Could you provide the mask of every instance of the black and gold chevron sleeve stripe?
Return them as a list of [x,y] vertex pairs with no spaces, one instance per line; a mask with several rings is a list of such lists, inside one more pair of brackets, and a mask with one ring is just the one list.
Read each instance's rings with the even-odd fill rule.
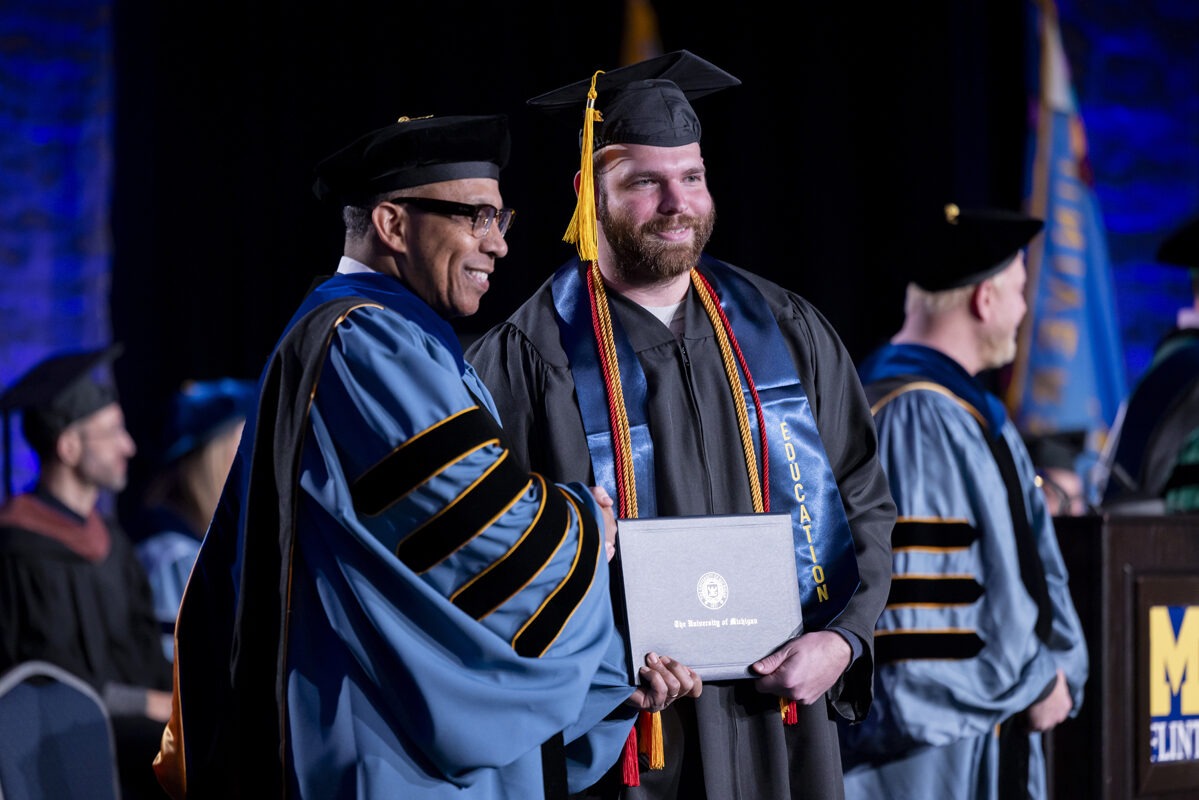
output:
[[532,483],[529,476],[516,465],[508,450],[504,450],[496,461],[477,479],[441,510],[402,540],[396,548],[396,555],[411,569],[419,574],[430,569],[455,552],[492,524],[518,501]]
[[962,660],[974,657],[982,650],[983,642],[974,630],[945,629],[924,631],[910,630],[876,631],[874,642],[876,663],[882,664],[915,659]]
[[594,519],[588,514],[582,513],[574,500],[562,494],[565,498],[574,517],[579,520],[580,532],[576,553],[569,573],[514,637],[512,644],[518,654],[527,657],[541,657],[561,632],[592,584],[602,549],[602,537]]
[[350,491],[354,506],[363,515],[376,516],[448,466],[486,444],[499,441],[500,427],[487,411],[477,406],[472,406],[433,425],[410,438],[354,481]]
[[971,576],[933,576],[895,575],[892,580],[887,607],[908,606],[936,607],[958,605],[968,605],[979,599],[983,593],[983,587]]
[[522,589],[540,573],[558,550],[565,538],[571,523],[569,506],[562,492],[555,488],[549,488],[542,476],[534,475],[541,487],[541,505],[532,524],[504,555],[457,590],[450,598],[453,603],[477,620],[484,618]]
[[923,550],[956,550],[968,548],[979,539],[979,530],[963,519],[899,517],[892,533],[892,550],[916,549]]
[[[555,640],[590,587],[596,571],[602,538],[593,517],[582,512],[566,492],[548,485],[540,475],[532,476],[541,486],[541,504],[532,523],[506,553],[456,591],[450,600],[475,619],[483,619],[530,583],[542,571],[562,545],[574,519],[580,520],[579,543],[569,572],[515,636],[513,646],[520,655],[539,657]],[[486,445],[500,443],[501,431],[489,413],[476,406],[448,418],[415,435],[359,477],[350,488],[355,507],[364,515],[377,515],[447,467]],[[468,543],[515,505],[531,486],[530,476],[518,467],[507,449],[484,473],[428,521],[406,536],[396,548],[396,555],[414,572],[424,573]]]

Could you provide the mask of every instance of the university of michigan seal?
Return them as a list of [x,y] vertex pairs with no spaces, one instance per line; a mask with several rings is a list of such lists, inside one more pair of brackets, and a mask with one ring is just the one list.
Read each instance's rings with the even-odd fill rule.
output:
[[700,602],[708,609],[716,610],[724,606],[728,599],[728,586],[726,580],[718,573],[713,571],[702,574],[697,584],[697,592]]

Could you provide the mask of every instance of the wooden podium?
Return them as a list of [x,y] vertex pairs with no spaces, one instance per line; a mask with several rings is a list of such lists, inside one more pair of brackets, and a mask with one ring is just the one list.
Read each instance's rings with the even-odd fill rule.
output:
[[1055,519],[1059,541],[1070,576],[1070,587],[1088,642],[1090,674],[1080,715],[1060,725],[1045,740],[1051,798],[1153,799],[1199,798],[1199,515],[1163,517],[1096,517]]

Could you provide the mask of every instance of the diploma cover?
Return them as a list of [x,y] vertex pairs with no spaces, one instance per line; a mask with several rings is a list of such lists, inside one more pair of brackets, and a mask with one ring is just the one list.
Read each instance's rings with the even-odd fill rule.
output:
[[616,566],[617,623],[627,639],[630,683],[638,684],[637,674],[648,651],[671,657],[693,669],[703,680],[723,680],[757,677],[748,667],[803,630],[790,514],[784,513],[760,514],[630,519],[619,521]]

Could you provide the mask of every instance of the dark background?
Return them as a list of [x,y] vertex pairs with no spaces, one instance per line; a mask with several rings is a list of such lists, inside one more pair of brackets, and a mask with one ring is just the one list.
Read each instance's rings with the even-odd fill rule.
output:
[[[123,398],[133,431],[144,442],[156,431],[162,399],[185,378],[256,377],[280,331],[316,274],[332,272],[342,249],[339,214],[315,201],[310,190],[312,164],[360,133],[408,114],[509,113],[515,147],[501,182],[505,202],[519,210],[509,246],[478,316],[456,323],[463,335],[479,334],[509,314],[572,253],[559,239],[574,208],[571,181],[578,164],[577,125],[556,124],[525,107],[526,98],[619,63],[624,4],[373,3],[341,9],[267,2],[233,13],[138,0],[116,3],[116,111],[112,317],[115,337],[128,344],[117,377],[143,391]],[[1021,200],[1025,119],[1023,4],[926,2],[918,7],[794,4],[783,18],[751,3],[727,4],[718,15],[700,13],[693,2],[655,2],[664,50],[687,48],[740,77],[744,85],[696,102],[704,128],[703,148],[719,216],[709,253],[772,278],[812,300],[834,323],[854,357],[861,357],[899,327],[903,273],[891,243],[919,204],[994,204],[1016,208]]]
[[[152,463],[168,398],[187,378],[256,377],[280,331],[315,275],[332,271],[341,250],[340,217],[310,195],[312,164],[364,131],[408,114],[509,113],[515,149],[503,182],[505,200],[521,212],[480,315],[458,323],[467,338],[505,317],[572,252],[558,240],[571,214],[578,128],[541,119],[523,105],[526,98],[618,64],[625,2],[489,4],[460,2],[317,4],[266,2],[186,4],[130,0],[19,0],[0,5],[0,370],[5,384],[52,351],[123,340],[127,354],[116,365],[123,404],[141,452],[133,467],[135,480]],[[898,328],[907,257],[894,245],[918,210],[947,202],[1018,207],[1022,197],[1028,104],[1026,19],[1035,3],[1005,0],[908,4],[789,4],[784,13],[750,1],[711,6],[656,0],[663,49],[688,48],[742,78],[744,85],[696,102],[719,219],[709,252],[797,290],[826,313],[858,359]],[[1199,5],[1192,0],[1059,0],[1066,48],[1072,63],[1111,251],[1128,375],[1135,379],[1189,294],[1183,275],[1152,263],[1158,241],[1199,205]],[[32,476],[32,459],[18,447],[19,488]]]

